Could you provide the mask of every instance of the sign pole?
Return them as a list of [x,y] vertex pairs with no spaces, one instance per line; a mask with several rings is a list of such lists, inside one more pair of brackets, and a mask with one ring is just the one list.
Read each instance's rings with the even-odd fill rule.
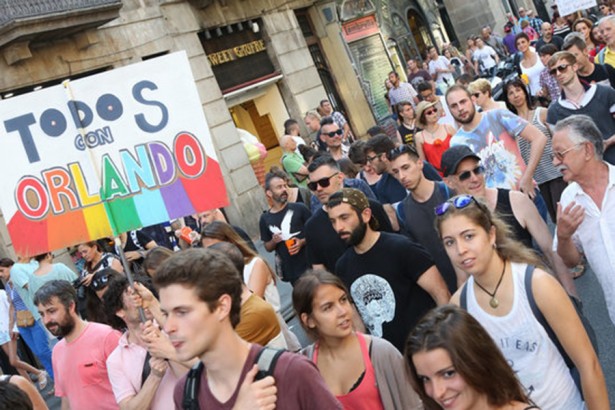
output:
[[[127,260],[124,253],[120,238],[115,236],[114,240],[117,249],[127,278],[130,286],[134,290],[134,283],[131,270]],[[143,307],[138,307],[139,316],[142,323],[145,323],[147,319],[146,318]]]

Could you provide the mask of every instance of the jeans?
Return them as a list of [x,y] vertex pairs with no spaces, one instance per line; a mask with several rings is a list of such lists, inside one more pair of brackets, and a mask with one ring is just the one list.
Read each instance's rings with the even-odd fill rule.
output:
[[49,338],[41,319],[40,319],[35,322],[33,326],[27,327],[18,327],[19,333],[27,345],[37,357],[45,369],[52,379],[54,377],[51,358],[52,353],[50,347]]
[[548,224],[548,212],[547,205],[539,189],[535,189],[535,196],[534,201],[533,201],[540,215],[544,221]]

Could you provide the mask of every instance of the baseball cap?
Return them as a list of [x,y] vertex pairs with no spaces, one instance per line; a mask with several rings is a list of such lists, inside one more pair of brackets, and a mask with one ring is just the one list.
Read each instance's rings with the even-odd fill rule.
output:
[[467,158],[474,158],[480,161],[481,159],[478,155],[473,152],[468,146],[464,145],[457,145],[452,147],[451,147],[443,153],[441,160],[441,168],[445,177],[447,177],[455,173],[461,161]]
[[[328,202],[327,207],[332,208],[342,203],[347,203],[359,213],[370,207],[369,201],[366,195],[360,190],[352,188],[343,188],[343,189],[331,195]],[[369,224],[373,230],[377,230],[379,226],[378,222],[372,214]]]

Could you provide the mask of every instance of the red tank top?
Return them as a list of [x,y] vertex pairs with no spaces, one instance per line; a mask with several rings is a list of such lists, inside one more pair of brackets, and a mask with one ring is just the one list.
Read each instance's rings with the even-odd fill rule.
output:
[[434,166],[440,175],[443,176],[443,172],[441,170],[441,158],[444,152],[450,147],[450,142],[453,135],[447,134],[447,135],[443,142],[442,140],[436,139],[433,144],[425,142],[423,144],[423,149],[425,157],[430,164]]
[[[358,339],[361,350],[363,361],[365,366],[365,370],[363,377],[358,386],[348,393],[343,395],[336,396],[345,410],[384,410],[377,385],[374,371],[365,339],[363,334],[357,332],[356,335]],[[319,345],[315,345],[312,361],[317,364]]]

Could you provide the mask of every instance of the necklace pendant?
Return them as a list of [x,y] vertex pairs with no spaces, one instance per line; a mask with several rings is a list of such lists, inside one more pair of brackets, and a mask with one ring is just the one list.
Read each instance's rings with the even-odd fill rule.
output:
[[494,295],[490,300],[490,302],[489,303],[492,308],[495,309],[499,306],[499,302],[497,298]]

